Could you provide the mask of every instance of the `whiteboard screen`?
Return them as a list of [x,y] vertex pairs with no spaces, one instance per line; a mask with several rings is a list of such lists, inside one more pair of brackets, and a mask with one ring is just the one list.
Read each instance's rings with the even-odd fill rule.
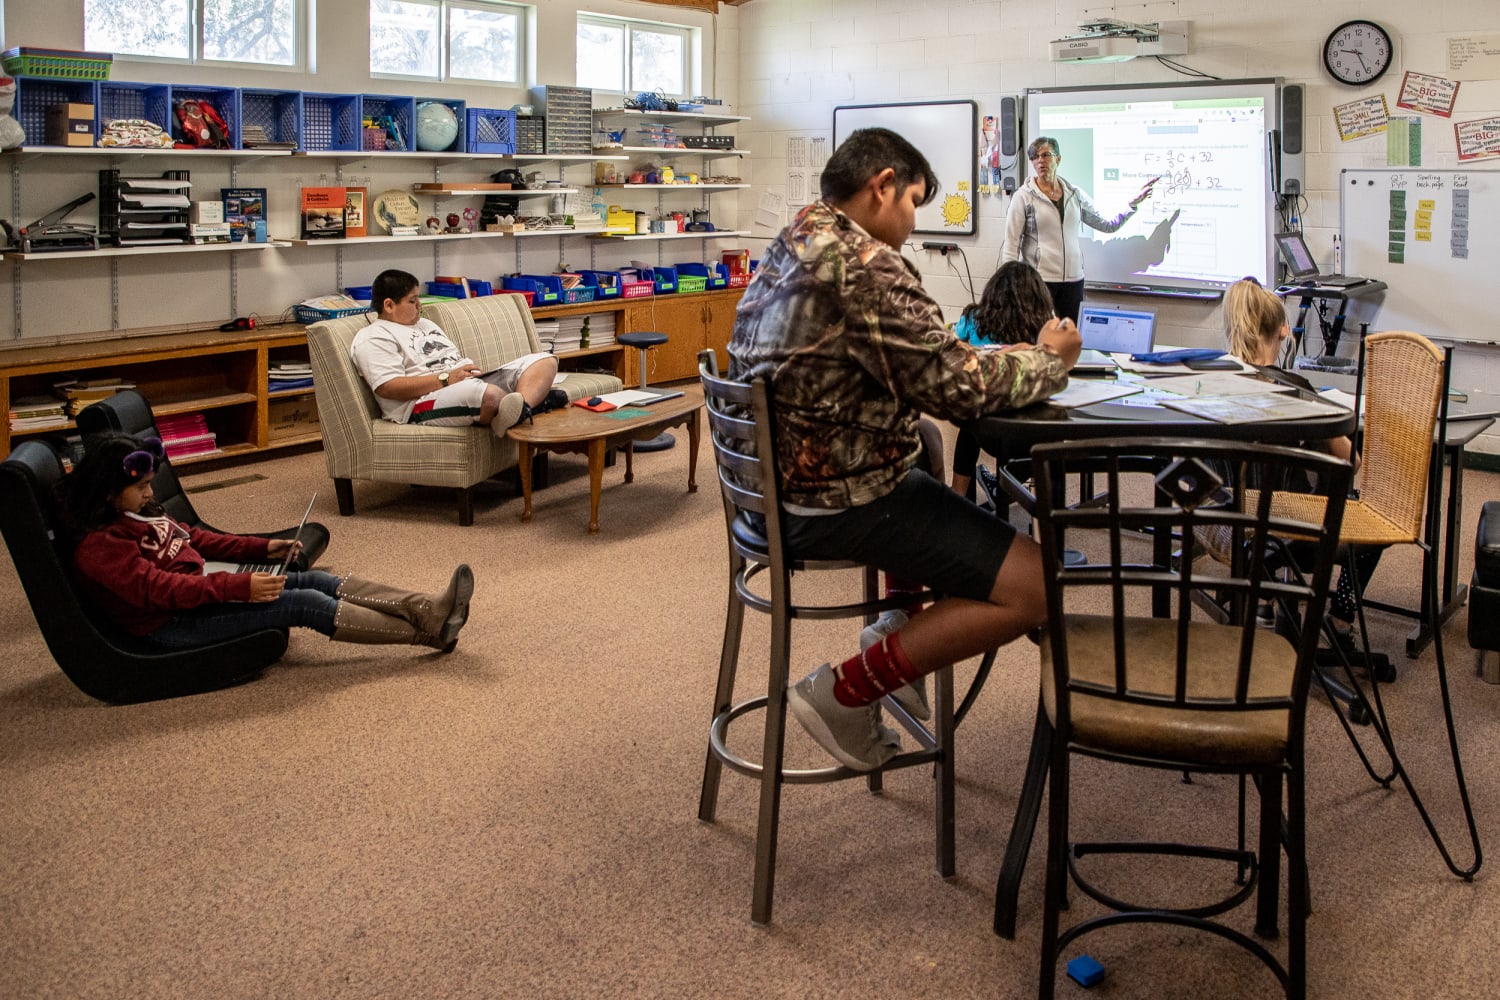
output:
[[1388,290],[1368,299],[1375,308],[1370,331],[1405,330],[1440,339],[1500,342],[1500,330],[1494,319],[1494,286],[1500,274],[1500,171],[1438,170],[1416,168],[1345,169],[1341,175],[1340,213],[1345,272],[1385,281]]
[[917,210],[915,233],[973,235],[978,227],[973,201],[977,180],[977,104],[972,101],[943,102],[835,107],[833,138],[835,150],[854,130],[870,127],[883,127],[902,135],[926,157],[939,182],[938,195],[930,202]]
[[1160,176],[1152,195],[1120,230],[1108,235],[1083,226],[1084,273],[1089,286],[1170,292],[1174,289],[1218,291],[1249,275],[1269,284],[1273,266],[1274,206],[1270,138],[1279,114],[1276,81],[1260,79],[1191,84],[1037,89],[1026,92],[1027,138],[1054,137],[1061,147],[1060,176],[1089,194],[1101,216],[1109,219],[1127,211],[1129,202],[1147,181]]

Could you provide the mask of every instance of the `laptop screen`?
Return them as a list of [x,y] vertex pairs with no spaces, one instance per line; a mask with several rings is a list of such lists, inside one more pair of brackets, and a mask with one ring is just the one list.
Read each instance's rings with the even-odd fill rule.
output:
[[1318,274],[1318,267],[1301,233],[1297,232],[1278,233],[1275,237],[1276,243],[1291,272],[1291,277],[1298,278],[1313,276]]
[[1149,311],[1091,306],[1086,305],[1081,308],[1078,324],[1083,348],[1110,353],[1136,354],[1149,352],[1153,346],[1155,314]]

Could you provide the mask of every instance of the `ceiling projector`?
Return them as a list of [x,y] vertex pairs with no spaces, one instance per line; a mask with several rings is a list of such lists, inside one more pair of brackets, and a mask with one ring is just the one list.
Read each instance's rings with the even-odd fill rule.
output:
[[1187,54],[1187,21],[1136,24],[1108,19],[1080,24],[1079,33],[1049,42],[1049,53],[1051,61],[1121,62],[1141,56]]

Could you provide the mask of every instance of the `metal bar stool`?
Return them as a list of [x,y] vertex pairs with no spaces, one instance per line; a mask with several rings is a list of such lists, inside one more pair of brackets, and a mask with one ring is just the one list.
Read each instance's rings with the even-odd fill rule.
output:
[[[666,343],[669,339],[666,334],[654,331],[635,331],[618,335],[616,339],[618,343],[639,349],[640,390],[649,391],[647,380],[647,355],[649,348]],[[634,452],[647,452],[667,450],[675,446],[675,437],[668,432],[664,431],[655,437],[645,440],[632,442],[630,446]]]

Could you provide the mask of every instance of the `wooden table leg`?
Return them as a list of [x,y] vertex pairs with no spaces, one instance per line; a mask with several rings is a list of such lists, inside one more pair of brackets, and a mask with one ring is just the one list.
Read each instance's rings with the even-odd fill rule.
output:
[[624,477],[624,482],[628,484],[633,482],[633,464],[634,440],[626,442],[624,449],[626,458],[626,469]]
[[597,438],[589,442],[588,457],[590,484],[590,520],[588,530],[590,534],[599,532],[598,514],[602,487],[602,479],[606,444],[604,438]]
[[526,523],[532,519],[532,465],[534,448],[531,443],[523,441],[519,443],[519,459],[518,470],[523,496],[523,511],[521,515],[521,520]]
[[690,453],[688,475],[688,493],[697,493],[696,469],[700,440],[701,415],[702,409],[693,410],[688,425],[690,440]]

